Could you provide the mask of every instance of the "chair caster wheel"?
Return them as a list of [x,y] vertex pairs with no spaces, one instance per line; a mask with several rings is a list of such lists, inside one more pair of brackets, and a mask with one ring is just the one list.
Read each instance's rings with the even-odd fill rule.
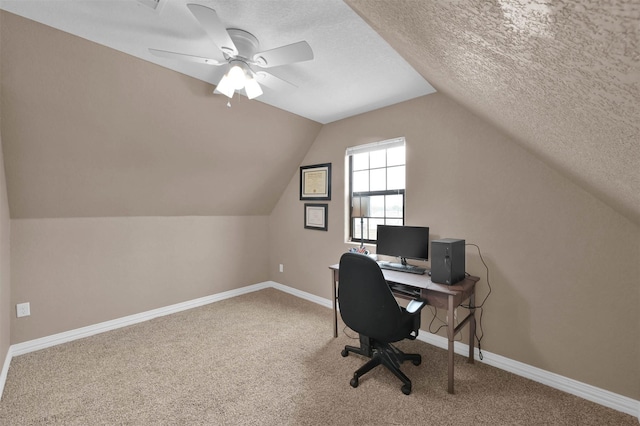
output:
[[349,353],[346,349],[343,349],[341,352],[341,356],[343,357],[347,357]]
[[358,378],[355,377],[350,380],[350,385],[354,388],[358,387],[359,381],[358,382]]
[[403,393],[403,394],[408,395],[411,393],[411,385],[405,385],[407,384],[403,385],[401,389]]
[[415,366],[419,366],[421,363],[421,356],[420,356],[416,359],[412,360],[413,365]]

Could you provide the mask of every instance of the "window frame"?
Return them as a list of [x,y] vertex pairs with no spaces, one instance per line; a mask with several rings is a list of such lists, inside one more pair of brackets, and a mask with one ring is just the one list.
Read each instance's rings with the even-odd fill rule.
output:
[[[369,219],[383,220],[384,224],[390,219],[396,220],[400,219],[403,226],[405,222],[406,202],[406,142],[404,137],[369,144],[361,145],[347,149],[348,165],[348,201],[347,215],[349,223],[348,242],[353,243],[375,244],[377,240],[369,238],[371,236],[367,233],[367,238],[360,239],[355,236],[356,227],[359,226],[358,218],[352,218],[351,215],[354,197],[363,196],[377,196],[402,195],[402,202],[401,217],[394,217],[386,216],[386,207],[384,216],[365,216],[364,221],[368,224]],[[403,165],[405,169],[405,180],[403,189],[393,189],[353,192],[354,171],[353,167],[354,155],[360,153],[391,149],[400,146],[405,146],[405,152]],[[388,169],[397,165],[390,166],[387,164],[381,168]],[[364,169],[369,170],[377,169],[377,167],[371,168]],[[366,225],[364,229],[369,229]]]

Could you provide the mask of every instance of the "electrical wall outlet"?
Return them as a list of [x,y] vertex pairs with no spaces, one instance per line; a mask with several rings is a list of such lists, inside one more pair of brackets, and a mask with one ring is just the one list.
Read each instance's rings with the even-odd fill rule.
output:
[[16,311],[17,317],[22,317],[29,316],[30,314],[30,303],[26,302],[28,303],[20,303],[16,305]]
[[284,266],[283,264],[279,264],[279,272],[283,273],[282,272],[284,271]]

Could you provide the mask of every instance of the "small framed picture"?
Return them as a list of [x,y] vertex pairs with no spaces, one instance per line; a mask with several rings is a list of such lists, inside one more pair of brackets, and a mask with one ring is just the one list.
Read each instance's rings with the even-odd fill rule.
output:
[[328,204],[320,204],[304,203],[304,228],[318,230],[327,231],[328,213]]
[[300,167],[300,200],[331,200],[331,163],[324,163],[326,164],[321,164],[305,166]]

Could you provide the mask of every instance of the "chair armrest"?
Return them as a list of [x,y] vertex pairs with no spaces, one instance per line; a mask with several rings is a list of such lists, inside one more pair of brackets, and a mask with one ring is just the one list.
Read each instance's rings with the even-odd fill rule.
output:
[[411,314],[414,314],[420,311],[426,304],[427,303],[423,300],[417,299],[412,299],[408,304],[406,308],[406,311]]
[[407,305],[405,310],[413,319],[413,331],[406,337],[411,340],[416,339],[419,333],[420,324],[421,320],[420,313],[423,307],[427,305],[426,301],[421,299],[412,299]]

